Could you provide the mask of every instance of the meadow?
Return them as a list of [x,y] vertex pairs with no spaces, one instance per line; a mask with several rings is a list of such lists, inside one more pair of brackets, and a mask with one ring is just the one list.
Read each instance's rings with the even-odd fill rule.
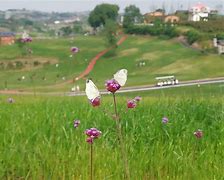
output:
[[[180,81],[206,78],[221,77],[224,75],[223,71],[224,63],[224,56],[220,56],[215,54],[209,54],[185,47],[175,39],[171,40],[165,40],[148,36],[129,36],[127,40],[117,48],[115,56],[111,57],[107,54],[100,59],[93,70],[88,76],[92,78],[96,83],[98,87],[102,88],[106,79],[110,79],[112,75],[119,69],[124,68],[128,69],[129,73],[129,80],[127,86],[151,84],[157,83],[154,77],[170,75],[175,75]],[[7,83],[8,89],[26,89],[26,91],[33,91],[34,88],[37,91],[58,91],[63,92],[68,91],[73,87],[74,83],[63,83],[68,80],[78,76],[87,66],[90,60],[99,52],[106,48],[105,43],[103,38],[99,36],[77,36],[74,38],[46,39],[44,40],[36,39],[28,45],[33,49],[33,54],[23,58],[17,45],[7,46],[0,48],[0,62],[18,61],[25,61],[33,63],[36,61],[43,62],[44,65],[35,66],[23,69],[12,70],[8,69],[0,71],[0,89],[4,89]],[[71,58],[70,46],[76,46],[80,48],[80,52],[76,54]],[[76,81],[75,85],[79,85],[83,91],[85,80]],[[20,80],[23,75],[27,79]],[[144,66],[139,65],[144,62]]]
[[[15,103],[7,103],[8,96],[0,96],[0,179],[89,179],[89,153],[90,145],[86,143],[85,129],[95,127],[102,131],[102,136],[94,142],[94,179],[124,179],[121,157],[115,129],[115,120],[111,117],[113,113],[112,96],[104,95],[100,108],[93,108],[88,102],[87,97],[55,97],[33,96],[13,96]],[[131,179],[206,179],[223,179],[224,135],[224,97],[224,84],[217,84],[165,90],[123,94],[118,94],[118,108],[122,123],[122,131],[124,135],[131,175]],[[126,109],[126,101],[137,95],[143,96],[142,100],[135,109]],[[197,139],[193,133],[198,129],[203,130],[203,138]],[[73,119],[80,119],[81,123],[77,129],[73,127]],[[169,121],[166,125],[162,123],[162,117],[168,117]]]

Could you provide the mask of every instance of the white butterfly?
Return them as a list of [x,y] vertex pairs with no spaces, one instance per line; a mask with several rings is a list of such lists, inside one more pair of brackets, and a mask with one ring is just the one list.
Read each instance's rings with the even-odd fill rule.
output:
[[126,69],[122,69],[120,70],[116,73],[114,75],[114,79],[118,82],[120,86],[124,86],[127,80],[127,75],[128,71]]
[[95,85],[91,80],[87,80],[86,83],[86,87],[85,91],[87,96],[89,100],[92,100],[96,98],[96,97],[100,97],[100,94],[98,89]]

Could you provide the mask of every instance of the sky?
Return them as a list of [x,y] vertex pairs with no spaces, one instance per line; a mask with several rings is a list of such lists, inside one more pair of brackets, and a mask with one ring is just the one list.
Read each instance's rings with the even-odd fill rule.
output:
[[169,13],[176,10],[177,9],[187,9],[191,6],[199,2],[204,3],[204,4],[209,6],[213,9],[217,9],[222,11],[223,14],[224,12],[224,0],[0,0],[0,10],[15,9],[20,9],[25,8],[31,10],[37,10],[49,12],[76,12],[89,11],[93,9],[98,4],[105,3],[118,4],[120,8],[120,12],[123,12],[124,8],[129,5],[133,4],[140,8],[142,13],[150,12],[151,11],[157,8],[165,7],[166,11]]

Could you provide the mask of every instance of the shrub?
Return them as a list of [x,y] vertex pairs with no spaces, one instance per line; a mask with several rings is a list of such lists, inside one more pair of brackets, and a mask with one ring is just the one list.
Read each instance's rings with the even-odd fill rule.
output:
[[187,31],[185,35],[186,35],[188,43],[191,44],[192,44],[200,39],[200,37],[199,33],[198,33],[195,31],[189,30],[191,31]]
[[41,63],[38,61],[34,61],[33,64],[35,66],[37,66]]
[[196,29],[201,31],[204,32],[211,32],[215,33],[216,32],[220,32],[224,31],[224,18],[222,17],[219,18],[215,20],[204,21],[196,22],[185,22],[181,24],[189,26],[196,28]]
[[156,24],[152,26],[144,25],[136,25],[130,26],[124,30],[126,31],[124,32],[131,34],[149,35],[156,36],[166,36],[170,38],[172,38],[178,36],[178,32],[177,32],[175,27],[174,27],[169,24]]
[[216,35],[217,39],[222,40],[224,40],[224,33],[221,33]]
[[15,64],[16,68],[21,69],[23,67],[23,63],[20,61],[16,61]]

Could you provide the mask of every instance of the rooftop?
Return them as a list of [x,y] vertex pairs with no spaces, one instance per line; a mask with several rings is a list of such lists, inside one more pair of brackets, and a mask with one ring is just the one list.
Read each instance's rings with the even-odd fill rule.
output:
[[207,8],[207,6],[201,3],[198,3],[191,8],[199,8],[197,9]]
[[15,36],[15,33],[11,32],[0,32],[0,37],[8,37]]

